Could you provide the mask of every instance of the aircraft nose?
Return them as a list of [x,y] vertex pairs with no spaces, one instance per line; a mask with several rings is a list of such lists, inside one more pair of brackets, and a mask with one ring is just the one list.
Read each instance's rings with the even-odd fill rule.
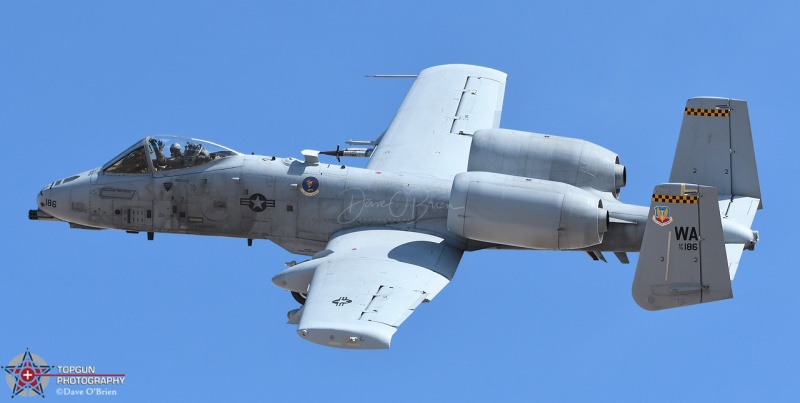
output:
[[37,205],[41,210],[46,211],[51,209],[53,203],[52,188],[53,183],[51,183],[46,186],[38,193],[37,198]]
[[38,210],[29,212],[29,218],[38,217],[44,219],[54,218],[71,222],[77,217],[72,217],[74,210],[70,207],[75,197],[81,198],[83,194],[83,190],[89,191],[88,185],[91,177],[88,173],[74,175],[64,179],[58,180],[47,185],[38,193],[36,202]]
[[46,203],[48,197],[49,191],[49,184],[39,192],[36,199],[37,209],[35,210],[29,210],[28,216],[30,220],[36,220],[45,219],[52,216],[44,212],[42,208]]

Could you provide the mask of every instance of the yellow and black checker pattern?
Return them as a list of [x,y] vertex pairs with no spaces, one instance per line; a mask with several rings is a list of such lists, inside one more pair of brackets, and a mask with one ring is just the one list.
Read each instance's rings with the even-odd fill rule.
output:
[[710,109],[696,108],[692,108],[686,107],[684,113],[685,115],[696,116],[705,116],[724,117],[728,117],[730,114],[730,110],[726,109]]
[[652,199],[653,202],[663,203],[684,204],[698,204],[698,196],[677,196],[663,195],[653,194]]

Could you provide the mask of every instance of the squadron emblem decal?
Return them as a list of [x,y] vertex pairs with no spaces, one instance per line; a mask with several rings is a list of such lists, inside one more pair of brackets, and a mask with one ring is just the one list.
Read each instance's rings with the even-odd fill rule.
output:
[[673,219],[670,212],[670,208],[666,206],[654,206],[654,213],[652,219],[655,223],[661,226],[665,226],[672,223]]
[[302,180],[300,190],[303,195],[310,196],[314,196],[319,193],[319,189],[320,185],[318,180],[314,177],[309,176]]

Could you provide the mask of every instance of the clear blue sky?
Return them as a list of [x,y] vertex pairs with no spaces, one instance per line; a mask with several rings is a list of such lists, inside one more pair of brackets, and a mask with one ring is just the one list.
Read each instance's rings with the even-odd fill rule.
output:
[[[53,365],[95,365],[99,371],[125,373],[128,377],[113,401],[323,401],[494,400],[666,401],[685,400],[800,400],[798,327],[797,192],[794,182],[797,141],[800,6],[793,2],[560,2],[556,5],[486,1],[331,2],[85,1],[4,1],[0,7],[0,133],[6,142],[1,277],[4,319],[0,328],[0,365],[29,348]],[[629,295],[635,264],[592,262],[584,253],[479,251],[465,256],[453,282],[431,303],[420,307],[395,335],[391,350],[366,352],[330,349],[302,341],[284,321],[295,300],[269,281],[294,256],[263,240],[248,248],[245,240],[156,234],[155,241],[118,231],[77,231],[64,224],[28,221],[38,191],[49,182],[99,166],[145,135],[172,134],[208,139],[242,152],[299,157],[302,149],[331,149],[349,139],[374,139],[388,126],[412,81],[366,79],[365,74],[415,74],[427,66],[468,62],[508,72],[502,127],[583,138],[618,152],[629,173],[622,201],[647,205],[653,186],[667,180],[686,98],[711,95],[748,99],[765,208],[754,220],[762,238],[755,251],[745,253],[735,282],[733,300],[655,313],[640,310]],[[47,401],[65,399],[49,385]],[[11,397],[3,385],[0,400]]]

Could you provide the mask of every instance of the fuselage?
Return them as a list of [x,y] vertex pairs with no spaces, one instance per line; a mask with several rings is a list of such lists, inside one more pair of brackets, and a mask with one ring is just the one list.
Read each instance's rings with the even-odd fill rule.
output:
[[[392,225],[406,226],[438,233],[446,232],[446,222],[452,178],[391,173],[323,163],[307,164],[297,159],[247,155],[238,155],[205,165],[186,169],[144,174],[108,174],[97,168],[48,185],[38,194],[37,203],[41,212],[80,227],[118,229],[133,232],[156,232],[222,236],[271,240],[292,253],[311,255],[322,249],[333,234],[351,227]],[[646,219],[647,207],[613,203],[612,218],[624,220],[629,224],[611,224],[603,242],[596,250],[636,251],[642,225],[633,224]],[[502,246],[471,242],[452,236],[452,240],[467,249]]]
[[[447,220],[453,178],[421,174],[387,172],[287,158],[229,153],[224,157],[201,164],[173,169],[159,169],[154,156],[149,169],[109,169],[118,164],[110,164],[47,185],[38,195],[39,217],[65,221],[78,228],[120,229],[130,232],[194,234],[270,240],[293,253],[311,255],[323,249],[333,235],[348,228],[370,226],[391,226],[429,232],[441,235],[460,248],[470,250],[494,247],[515,248],[507,245],[465,239],[447,230]],[[603,242],[581,250],[612,251],[639,251],[648,212],[647,207],[624,204],[610,198],[604,201],[610,220]]]
[[248,155],[239,155],[193,168],[143,174],[109,174],[97,168],[48,185],[38,194],[37,203],[43,213],[80,227],[117,229],[134,232],[156,232],[224,236],[254,239],[270,239],[293,253],[312,254],[324,248],[331,235],[344,229],[361,226],[408,225],[440,231],[446,220],[451,180],[441,178],[407,175],[328,164],[306,164],[298,159]]

